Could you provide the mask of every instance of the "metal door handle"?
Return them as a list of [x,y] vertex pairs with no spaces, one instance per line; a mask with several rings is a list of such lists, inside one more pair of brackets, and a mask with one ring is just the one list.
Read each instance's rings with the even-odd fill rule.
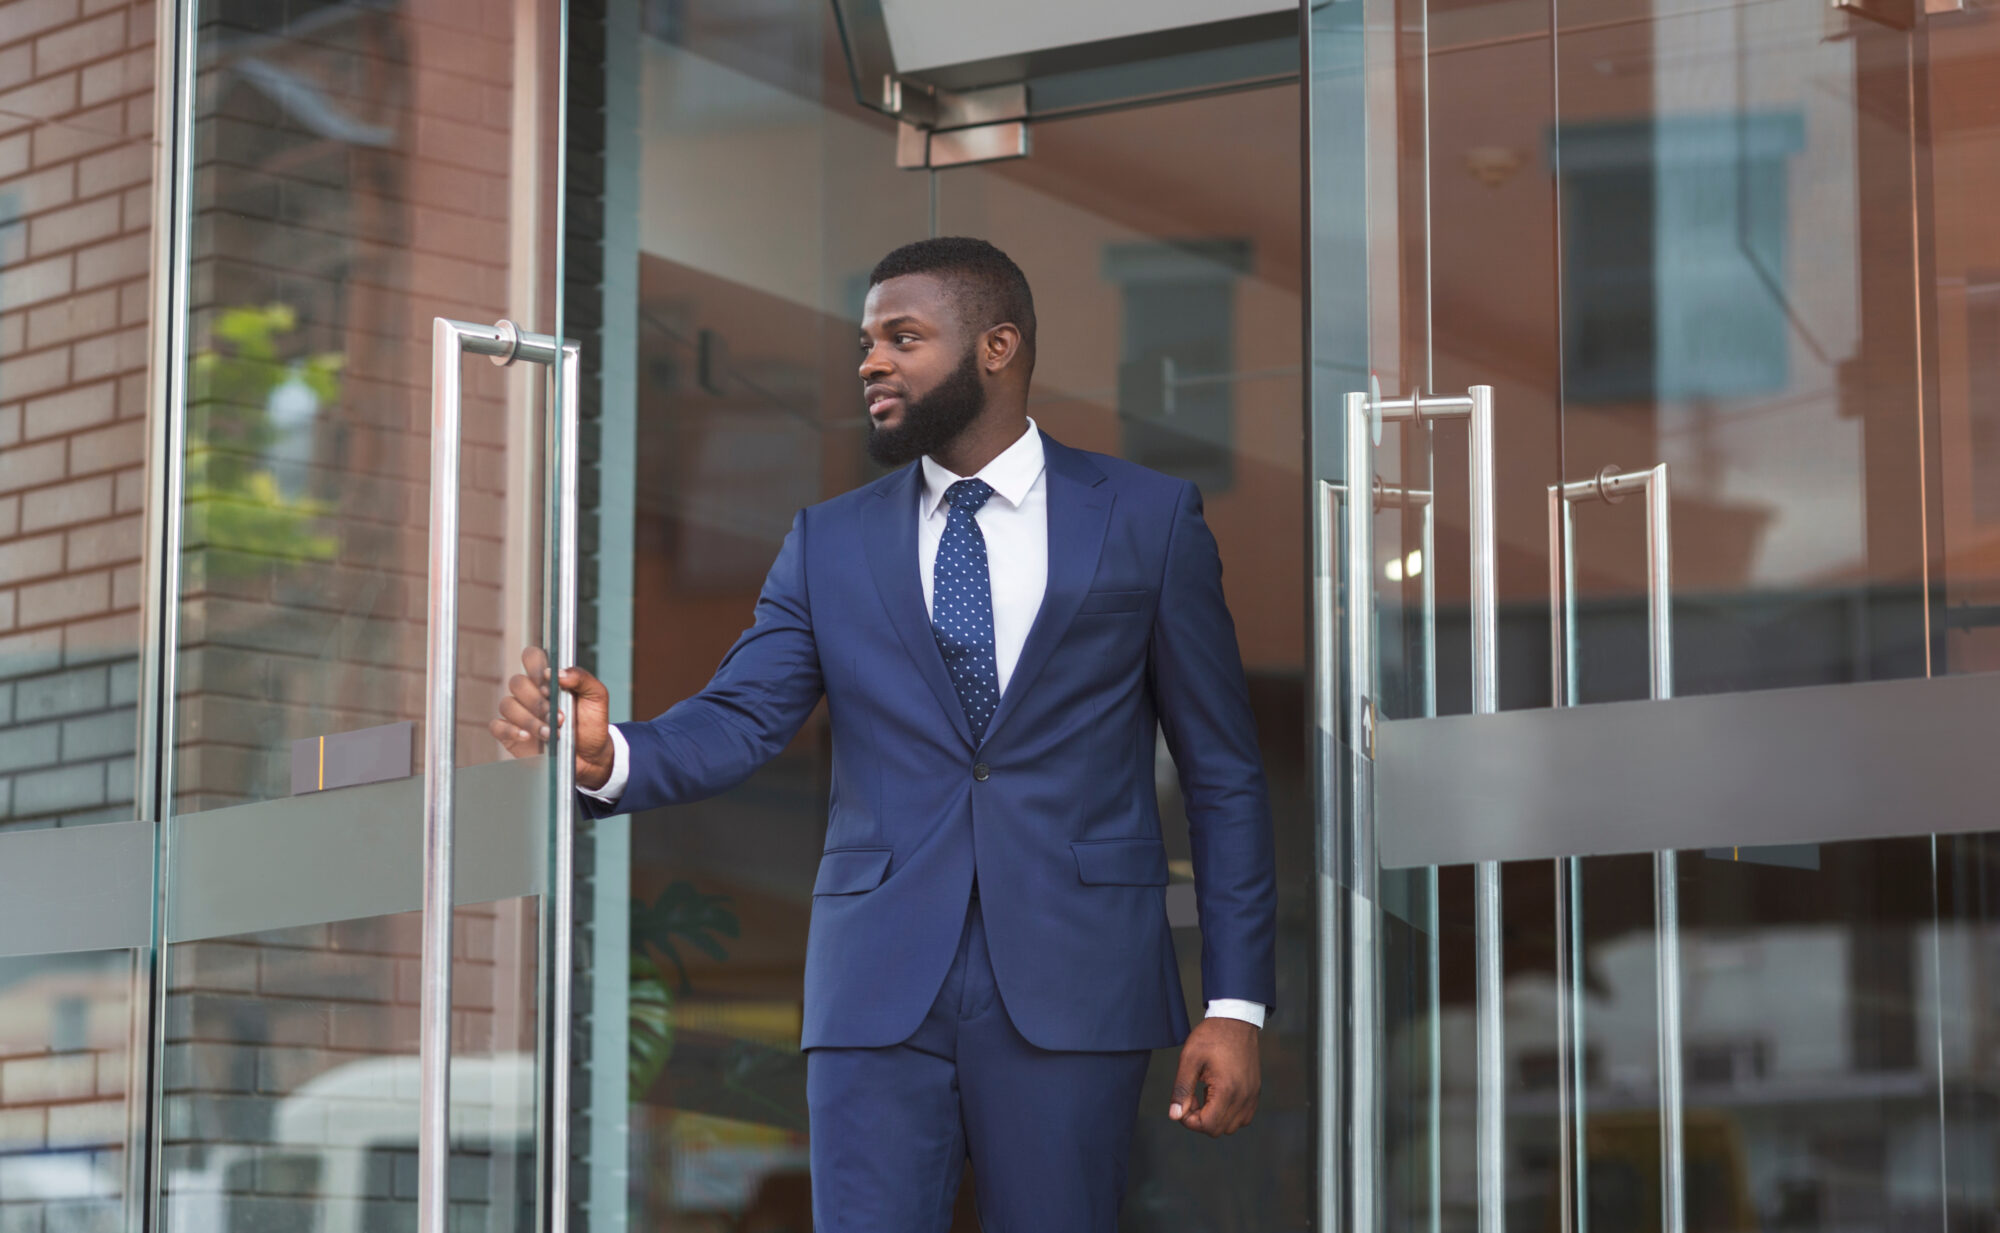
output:
[[[1343,1219],[1327,1226],[1367,1230],[1380,1227],[1377,1132],[1381,1123],[1378,977],[1375,971],[1379,916],[1372,782],[1376,715],[1373,546],[1375,508],[1391,501],[1424,508],[1426,635],[1434,639],[1434,498],[1429,491],[1380,487],[1375,483],[1375,432],[1378,422],[1427,426],[1435,421],[1466,419],[1469,435],[1473,711],[1498,711],[1498,640],[1493,403],[1491,386],[1473,386],[1463,395],[1374,400],[1359,391],[1345,396],[1343,430],[1348,484],[1321,482],[1315,510],[1317,607],[1323,614],[1336,611],[1336,586],[1348,599],[1349,636],[1341,656],[1330,621],[1317,622],[1315,700],[1319,752],[1321,861],[1319,887],[1322,950],[1340,962],[1346,981],[1321,981],[1321,1176],[1354,1178]],[[1476,870],[1479,1197],[1480,1233],[1502,1233],[1504,1212],[1504,1091],[1498,862],[1483,862]],[[1346,731],[1353,771],[1346,777],[1348,830],[1338,837],[1332,806],[1339,789],[1333,734]],[[1345,502],[1342,570],[1337,578],[1329,558],[1335,539],[1337,506]],[[1343,1069],[1334,1027],[1343,1020],[1356,1026]],[[1345,717],[1338,715],[1338,670],[1342,663],[1349,679]],[[1370,490],[1371,500],[1347,500],[1355,485]],[[1432,1194],[1438,1191],[1436,1152],[1432,1152]],[[1350,884],[1344,901],[1338,883],[1343,870]],[[1434,691],[1434,672],[1427,672],[1427,691]],[[1349,1154],[1345,1168],[1335,1153]]]
[[[1648,631],[1650,696],[1656,700],[1673,696],[1670,514],[1667,464],[1628,474],[1609,466],[1593,478],[1548,487],[1552,678],[1554,706],[1576,704],[1574,505],[1593,502],[1615,503],[1634,492],[1646,498]],[[1564,1139],[1560,1155],[1565,1229],[1581,1229],[1580,1216],[1587,1211],[1582,1000],[1574,985],[1582,969],[1580,860],[1573,857],[1558,860],[1556,901],[1559,1081],[1558,1104]],[[1662,1233],[1685,1233],[1685,1170],[1682,1097],[1682,984],[1678,945],[1677,853],[1670,849],[1654,853],[1657,989],[1659,1014]]]
[[[508,320],[484,327],[439,317],[433,323],[430,525],[426,660],[427,713],[424,728],[424,780],[418,1212],[420,1233],[447,1233],[452,981],[458,538],[461,442],[461,361],[466,354],[486,355],[502,366],[520,360],[557,367],[560,379],[551,446],[556,474],[550,505],[556,594],[551,641],[552,670],[569,665],[575,657],[578,368],[579,344],[540,334],[524,334]],[[552,972],[546,1105],[548,1230],[563,1233],[567,1216],[574,762],[574,701],[553,681],[550,696],[558,717],[554,737],[556,819],[549,892]]]

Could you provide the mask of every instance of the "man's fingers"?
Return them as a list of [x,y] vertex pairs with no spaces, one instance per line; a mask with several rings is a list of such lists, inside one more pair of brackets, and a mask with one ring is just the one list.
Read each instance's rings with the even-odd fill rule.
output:
[[546,676],[548,665],[548,659],[545,651],[538,646],[531,645],[524,648],[521,654],[521,660],[525,673],[530,680],[539,681]]
[[510,697],[503,700],[500,707],[500,721],[513,727],[517,733],[502,739],[533,740],[543,725],[540,717],[531,713],[518,699]]
[[559,676],[559,682],[563,688],[575,694],[581,700],[608,701],[608,692],[602,682],[588,671],[578,667],[570,667],[562,670]]
[[1168,1114],[1171,1119],[1185,1123],[1187,1119],[1199,1112],[1193,1108],[1193,1098],[1205,1061],[1199,1051],[1183,1047],[1172,1089]]
[[535,685],[527,675],[516,674],[508,681],[508,691],[513,700],[517,700],[532,713],[537,715],[546,714],[546,693]]

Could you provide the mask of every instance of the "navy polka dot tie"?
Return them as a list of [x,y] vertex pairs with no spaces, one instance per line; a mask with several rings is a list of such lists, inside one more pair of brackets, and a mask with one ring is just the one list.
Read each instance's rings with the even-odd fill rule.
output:
[[932,609],[933,629],[946,666],[963,705],[975,742],[982,740],[999,698],[992,601],[985,541],[974,516],[995,491],[980,479],[963,479],[948,486],[945,495],[950,508],[934,566]]

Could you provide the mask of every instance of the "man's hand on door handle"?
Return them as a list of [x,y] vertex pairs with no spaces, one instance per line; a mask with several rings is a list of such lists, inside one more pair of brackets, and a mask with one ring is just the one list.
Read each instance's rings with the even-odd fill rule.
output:
[[[538,755],[552,734],[550,726],[550,671],[546,654],[541,648],[530,646],[521,653],[524,672],[511,677],[497,717],[488,728],[514,758]],[[585,788],[598,789],[610,779],[613,753],[608,716],[608,692],[602,682],[583,668],[571,667],[560,672],[560,686],[575,695],[577,723],[576,756],[576,781]],[[559,725],[562,718],[558,712],[554,721]]]

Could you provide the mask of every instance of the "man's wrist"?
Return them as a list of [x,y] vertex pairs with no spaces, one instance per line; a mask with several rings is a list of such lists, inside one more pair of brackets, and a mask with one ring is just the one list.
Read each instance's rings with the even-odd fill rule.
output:
[[609,728],[609,766],[604,780],[596,787],[587,786],[579,782],[579,790],[588,796],[607,804],[615,805],[622,796],[629,777],[630,754],[627,741],[615,724]]

